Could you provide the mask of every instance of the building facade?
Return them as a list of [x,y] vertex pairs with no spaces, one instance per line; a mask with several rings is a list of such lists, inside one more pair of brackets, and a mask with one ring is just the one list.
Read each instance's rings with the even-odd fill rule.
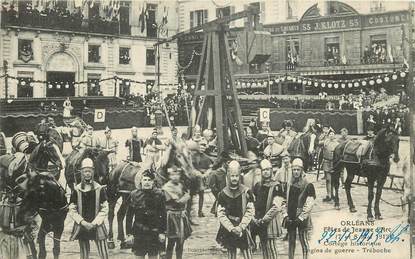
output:
[[[235,21],[230,24],[231,29],[229,39],[233,69],[236,79],[256,82],[261,79],[261,85],[266,85],[270,78],[285,76],[312,78],[316,80],[357,80],[371,76],[375,77],[386,73],[392,73],[406,68],[410,49],[408,40],[410,19],[409,1],[307,1],[292,0],[270,1],[204,1],[204,5],[184,0],[179,2],[179,30],[185,30],[224,15],[228,15],[243,10],[248,4],[260,8],[259,23],[255,31],[271,34],[264,45],[262,41],[255,44],[246,36],[247,30],[242,27],[246,19]],[[194,81],[198,65],[198,55],[203,37],[203,33],[195,33],[184,36],[179,42],[179,70],[183,71],[187,81]],[[309,90],[297,82],[278,81],[269,92],[276,94],[304,94]],[[258,46],[268,48],[262,58],[254,58],[251,54]],[[396,84],[397,80],[392,87],[399,88]],[[387,86],[393,85],[391,81]]]
[[158,90],[159,82],[162,93],[175,93],[177,85],[177,44],[173,42],[162,45],[158,48],[154,46],[158,38],[165,38],[175,34],[177,29],[176,1],[69,1],[32,1],[18,1],[16,6],[3,5],[0,47],[1,75],[7,70],[8,80],[0,79],[0,95],[4,98],[7,92],[8,98],[30,97],[83,96],[125,96],[129,94],[144,94],[151,90]]

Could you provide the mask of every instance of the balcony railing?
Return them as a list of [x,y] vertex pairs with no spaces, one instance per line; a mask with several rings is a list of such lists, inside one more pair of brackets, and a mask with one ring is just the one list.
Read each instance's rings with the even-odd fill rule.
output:
[[18,13],[13,10],[5,11],[3,8],[1,15],[1,24],[3,28],[10,26],[32,27],[36,28],[60,30],[79,32],[88,32],[105,34],[118,35],[120,34],[125,35],[130,35],[131,31],[130,26],[126,24],[121,24],[115,16],[112,20],[108,20],[102,17],[96,16],[85,20],[81,13],[77,12],[70,13],[68,12],[55,12],[57,11],[41,12],[33,11],[29,13]]

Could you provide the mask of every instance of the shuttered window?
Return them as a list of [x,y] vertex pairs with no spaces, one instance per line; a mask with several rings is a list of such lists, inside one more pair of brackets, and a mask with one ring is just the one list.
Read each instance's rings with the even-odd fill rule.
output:
[[208,10],[204,9],[206,10],[198,10],[190,12],[190,28],[196,27],[201,25],[207,22],[208,20]]

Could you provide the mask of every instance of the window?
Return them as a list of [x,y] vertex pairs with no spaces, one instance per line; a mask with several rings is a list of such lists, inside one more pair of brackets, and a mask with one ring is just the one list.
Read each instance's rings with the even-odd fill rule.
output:
[[207,22],[208,20],[208,10],[197,10],[195,11],[191,11],[190,14],[190,28],[196,27],[201,25]]
[[216,16],[217,18],[221,18],[226,16],[230,16],[231,12],[231,7],[229,6],[221,8],[216,8]]
[[[251,22],[253,23],[249,25],[255,27],[260,23],[258,22],[264,22],[265,4],[264,2],[252,2],[254,3],[250,3],[249,6],[254,8],[255,9],[259,10],[259,14],[254,16]],[[246,17],[245,20],[246,21],[248,21]]]
[[121,1],[121,5],[119,8],[119,14],[120,28],[120,34],[129,35],[131,34],[130,18],[129,16],[130,12],[130,8],[129,3],[125,1]]
[[93,63],[99,63],[100,61],[100,46],[98,45],[89,45],[88,48],[88,62]]
[[287,60],[286,69],[289,70],[294,70],[297,65],[298,65],[300,48],[299,39],[297,38],[293,38],[295,39],[288,39],[286,42],[286,46]]
[[340,48],[339,39],[338,37],[335,37],[331,38],[326,38],[325,41],[325,61],[327,65],[335,65],[340,63]]
[[387,41],[385,33],[380,35],[375,35],[371,36],[370,41],[371,46],[370,44],[369,51],[366,47],[364,53],[364,59],[369,57],[369,62],[367,63],[386,63],[388,54],[387,51]]
[[383,1],[371,1],[370,4],[370,11],[373,12],[381,12],[385,11],[385,7],[382,2]]
[[147,49],[146,52],[146,65],[155,65],[155,50],[153,49]]
[[120,97],[126,97],[130,96],[130,87],[131,83],[130,80],[122,80],[120,83]]
[[121,47],[119,50],[119,64],[130,64],[130,48]]
[[26,75],[22,76],[24,75],[16,77],[18,81],[17,90],[17,97],[33,97],[33,89],[34,85],[33,80],[33,76]]
[[156,17],[157,5],[155,4],[147,4],[147,18],[146,23],[147,33],[147,37],[157,37],[157,28]]
[[31,40],[18,39],[18,59],[27,63],[28,62],[32,60],[33,60],[33,50],[32,45],[33,41]]
[[102,96],[103,94],[100,88],[100,83],[99,81],[101,76],[99,75],[101,74],[88,74],[87,79],[88,77],[88,83],[87,88],[88,86],[88,90],[87,92],[88,96]]
[[96,1],[92,1],[89,5],[88,14],[88,18],[90,19],[94,18],[99,17],[100,11],[100,3]]

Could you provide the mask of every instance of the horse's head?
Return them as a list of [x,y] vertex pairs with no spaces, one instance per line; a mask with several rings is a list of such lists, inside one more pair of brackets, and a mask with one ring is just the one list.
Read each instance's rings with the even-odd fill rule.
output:
[[30,156],[29,162],[31,163],[32,167],[40,169],[46,169],[49,161],[52,163],[60,169],[65,168],[65,161],[60,150],[58,146],[54,141],[50,140],[48,141],[44,140],[39,143],[33,151]]
[[400,159],[399,154],[399,134],[394,130],[390,128],[386,128],[381,130],[380,130],[377,135],[374,142],[374,147],[378,155],[384,158],[386,158],[390,156],[392,156],[394,162],[399,162]]

